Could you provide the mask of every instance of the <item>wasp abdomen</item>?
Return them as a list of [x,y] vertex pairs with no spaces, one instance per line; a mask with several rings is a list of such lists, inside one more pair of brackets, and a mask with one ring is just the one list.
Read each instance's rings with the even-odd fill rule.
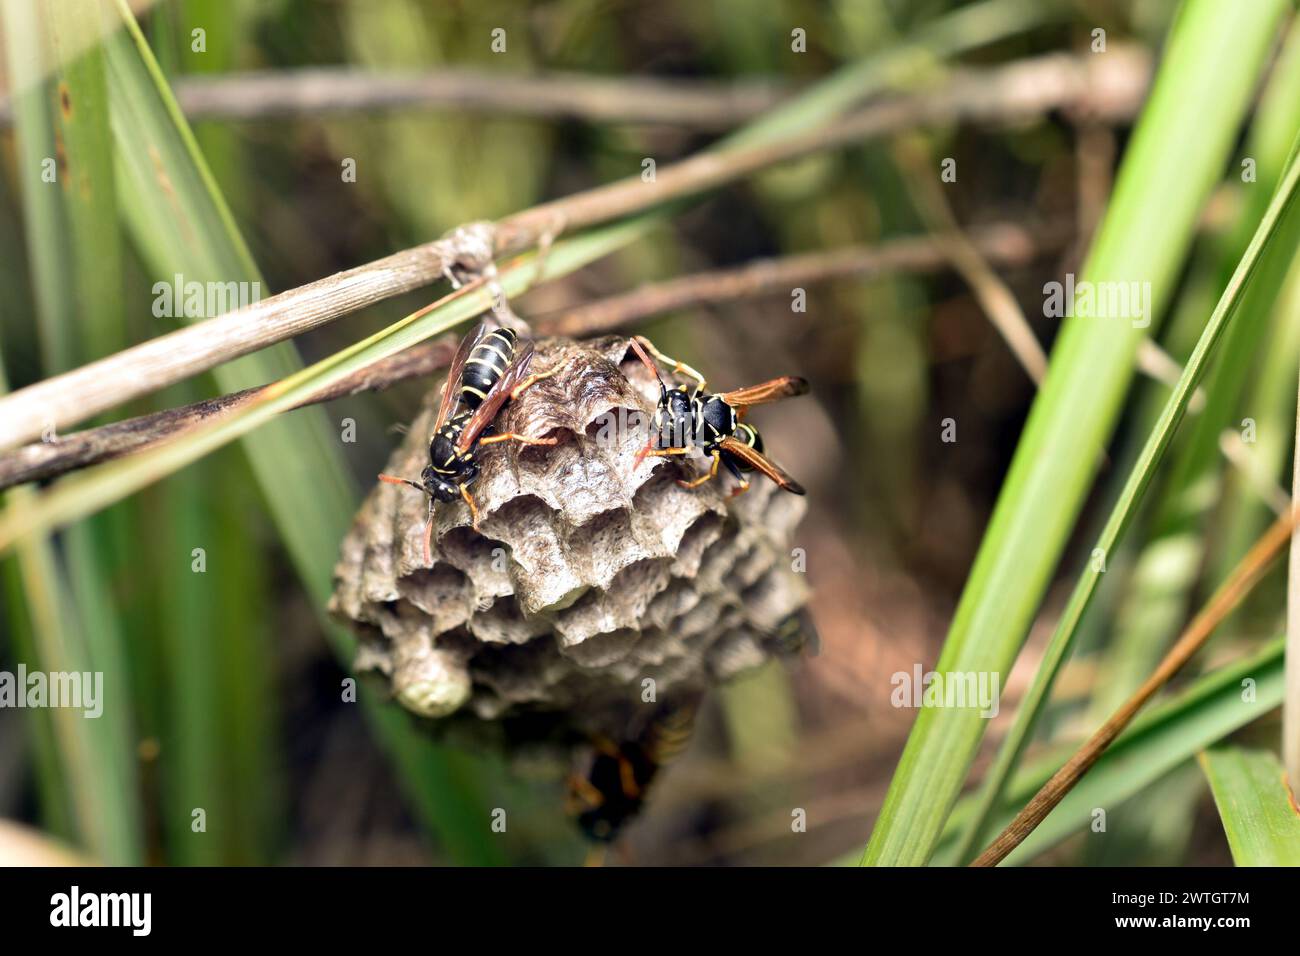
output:
[[501,328],[488,333],[472,350],[465,364],[460,383],[462,403],[471,410],[476,409],[486,398],[492,387],[502,376],[510,365],[516,351],[517,337],[513,330]]
[[[764,449],[762,438],[755,427],[747,423],[739,423],[733,437],[761,454]],[[753,467],[747,463],[731,456],[741,471],[748,472],[752,471]]]

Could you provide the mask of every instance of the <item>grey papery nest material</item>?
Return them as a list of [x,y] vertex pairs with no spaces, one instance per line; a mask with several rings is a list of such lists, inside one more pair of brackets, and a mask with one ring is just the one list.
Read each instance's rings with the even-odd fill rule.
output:
[[[644,715],[647,678],[659,702],[685,697],[765,661],[784,646],[774,632],[807,599],[803,576],[792,569],[793,533],[806,504],[756,475],[750,492],[729,500],[730,477],[688,491],[675,484],[685,473],[681,462],[652,457],[633,468],[658,396],[658,386],[630,352],[627,338],[539,339],[531,371],[559,370],[505,406],[496,427],[534,437],[557,437],[556,446],[497,445],[480,450],[481,475],[471,487],[482,517],[476,533],[464,502],[437,505],[432,567],[424,562],[421,536],[427,500],[411,488],[377,483],[343,542],[331,612],[349,623],[361,640],[355,667],[385,676],[397,700],[410,711],[473,731],[510,741],[564,731],[622,737]],[[440,391],[435,388],[385,471],[417,479],[428,460],[428,440]]]

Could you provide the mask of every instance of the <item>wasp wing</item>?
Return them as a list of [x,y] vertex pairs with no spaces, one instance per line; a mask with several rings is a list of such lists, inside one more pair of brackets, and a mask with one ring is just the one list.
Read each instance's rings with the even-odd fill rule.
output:
[[534,343],[528,342],[520,347],[512,363],[489,391],[485,399],[473,413],[463,430],[456,448],[457,454],[463,455],[472,447],[482,433],[492,422],[515,388],[525,377],[534,355]]
[[807,494],[803,487],[763,454],[732,436],[728,436],[720,442],[721,449],[733,455],[768,477],[782,489],[798,495]]
[[460,378],[469,355],[486,333],[487,327],[485,323],[480,323],[463,338],[449,367],[443,389],[438,413],[433,429],[434,434],[441,430],[448,420],[453,409],[457,405],[460,393]]
[[784,376],[755,385],[719,394],[720,398],[733,407],[740,408],[773,402],[785,398],[806,394],[809,390],[809,384],[806,379],[794,376]]

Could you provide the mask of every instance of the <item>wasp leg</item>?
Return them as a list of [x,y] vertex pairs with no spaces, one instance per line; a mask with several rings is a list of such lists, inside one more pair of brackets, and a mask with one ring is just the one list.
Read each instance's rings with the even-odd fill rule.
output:
[[633,465],[634,469],[640,465],[647,456],[663,457],[671,457],[687,455],[691,449],[683,446],[658,449],[654,448],[655,437],[653,433],[648,439],[645,446],[639,451]]
[[706,388],[706,381],[702,374],[690,366],[664,354],[644,336],[636,336],[637,341],[651,353],[662,364],[672,366],[674,374],[684,375],[696,382],[696,392],[703,392]]
[[571,815],[599,808],[604,802],[604,795],[589,780],[579,775],[575,774],[570,777],[568,797],[566,811]]
[[479,518],[479,513],[475,502],[466,485],[462,483],[459,488],[462,497],[469,509],[471,514],[471,523],[474,530],[478,532]]
[[537,382],[555,375],[559,370],[559,365],[545,372],[531,374],[525,378],[511,391],[510,398],[513,402],[518,396]]
[[636,781],[634,768],[631,763],[621,752],[617,757],[619,768],[620,782],[623,793],[628,799],[633,800],[639,797],[642,790]]
[[729,471],[734,475],[738,482],[738,486],[729,493],[728,497],[733,498],[743,493],[748,490],[750,486],[750,482],[746,479],[741,471],[732,459],[726,458],[725,463]]
[[709,472],[690,481],[678,480],[678,485],[687,489],[694,489],[717,477],[718,468],[721,457],[720,452],[715,451],[712,456],[712,462]]
[[517,441],[526,445],[534,445],[549,446],[557,444],[559,438],[533,438],[511,432],[506,432],[484,437],[479,439],[479,445],[489,445],[511,440]]
[[615,760],[618,764],[621,788],[625,796],[629,799],[635,799],[641,794],[641,788],[636,782],[634,768],[622,751],[612,740],[602,734],[595,734],[590,738],[593,748],[598,752]]
[[426,566],[432,566],[432,538],[434,526],[434,499],[430,497],[428,506],[428,510],[422,538],[423,555]]
[[638,453],[634,461],[633,469],[637,468],[652,451],[655,439],[653,434],[651,434],[643,447]]

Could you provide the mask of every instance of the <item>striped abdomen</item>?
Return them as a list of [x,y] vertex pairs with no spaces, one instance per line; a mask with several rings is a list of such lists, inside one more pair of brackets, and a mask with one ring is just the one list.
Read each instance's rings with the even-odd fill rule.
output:
[[653,765],[661,766],[670,762],[683,752],[689,744],[692,737],[697,710],[697,706],[693,702],[670,709],[652,722],[643,735],[641,746],[647,758]]
[[[756,428],[749,424],[743,422],[738,424],[733,435],[734,439],[752,448],[759,453],[763,453],[763,442]],[[735,464],[744,472],[753,471],[752,467],[739,458],[735,458]]]
[[471,351],[461,375],[460,399],[464,406],[471,410],[476,409],[486,398],[491,389],[502,376],[511,363],[515,353],[517,337],[513,330],[501,328],[488,333]]

